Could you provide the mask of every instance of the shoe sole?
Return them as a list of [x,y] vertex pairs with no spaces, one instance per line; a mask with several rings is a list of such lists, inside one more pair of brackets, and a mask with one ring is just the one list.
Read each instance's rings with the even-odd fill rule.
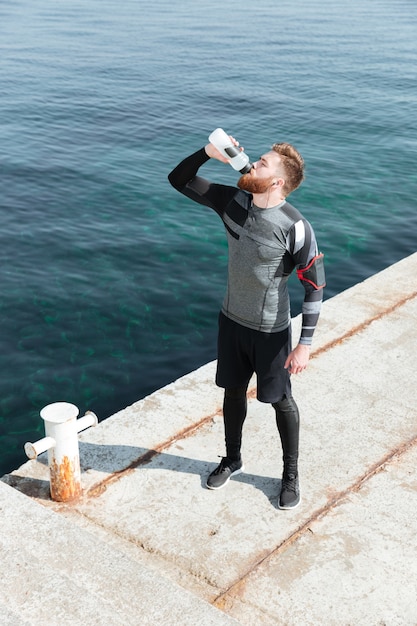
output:
[[290,506],[281,506],[279,502],[278,500],[278,509],[283,510],[293,510],[297,508],[301,503],[301,496],[299,500],[296,505]]
[[244,467],[242,464],[242,466],[240,469],[236,470],[230,474],[230,475],[223,484],[217,487],[211,486],[206,483],[206,487],[211,490],[218,490],[226,486],[232,476],[238,475],[244,471]]

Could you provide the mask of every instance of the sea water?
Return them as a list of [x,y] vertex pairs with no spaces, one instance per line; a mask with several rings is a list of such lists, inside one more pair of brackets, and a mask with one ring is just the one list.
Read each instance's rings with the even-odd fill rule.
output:
[[[254,161],[275,142],[291,141],[306,160],[306,181],[289,199],[312,223],[326,260],[327,299],[415,251],[417,222],[416,125],[417,7],[415,0],[351,0],[348,7],[336,0],[193,1],[169,1],[50,0],[6,0],[0,4],[1,95],[0,102],[0,256],[1,260],[0,337],[0,475],[25,462],[23,443],[43,436],[42,407],[54,401],[67,401],[96,412],[101,420],[184,374],[215,358],[216,326],[226,280],[227,250],[222,223],[214,213],[189,201],[168,185],[167,174],[182,158],[206,144],[208,134],[219,126],[236,136]],[[210,161],[201,173],[213,180],[234,185],[238,176],[229,166]],[[292,314],[299,314],[304,290],[291,279]]]

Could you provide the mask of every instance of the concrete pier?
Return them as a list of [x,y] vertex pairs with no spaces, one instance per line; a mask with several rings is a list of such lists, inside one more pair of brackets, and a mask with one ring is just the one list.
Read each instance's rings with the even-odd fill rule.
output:
[[[46,454],[29,462],[0,480],[1,544],[0,625],[153,625],[333,626],[400,626],[417,624],[417,410],[415,406],[417,329],[417,253],[324,303],[308,370],[293,380],[293,390],[302,416],[300,474],[302,503],[294,512],[276,509],[282,467],[280,445],[272,408],[257,402],[252,385],[243,442],[244,473],[233,478],[225,488],[215,492],[205,489],[205,479],[224,453],[221,407],[223,393],[213,385],[215,363],[210,363],[127,408],[79,436],[83,496],[71,504],[50,501]],[[295,339],[299,332],[300,318],[293,323]]]

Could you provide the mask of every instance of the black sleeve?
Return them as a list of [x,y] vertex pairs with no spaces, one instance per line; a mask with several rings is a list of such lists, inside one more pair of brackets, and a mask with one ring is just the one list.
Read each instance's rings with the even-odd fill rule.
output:
[[222,217],[225,208],[234,196],[237,190],[233,187],[213,183],[197,175],[198,169],[210,159],[203,148],[186,158],[169,173],[168,179],[172,186],[180,192],[192,200],[215,210]]
[[170,172],[168,179],[172,186],[179,191],[182,192],[187,183],[191,181],[196,175],[200,167],[210,159],[203,148],[202,149],[193,154],[185,159]]

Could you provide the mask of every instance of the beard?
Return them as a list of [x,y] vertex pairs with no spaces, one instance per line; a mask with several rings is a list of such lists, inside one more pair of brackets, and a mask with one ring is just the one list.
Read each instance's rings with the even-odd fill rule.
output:
[[242,175],[239,179],[237,185],[240,189],[249,192],[253,194],[259,194],[264,193],[268,191],[272,185],[275,179],[274,177],[270,177],[265,179],[258,179],[251,176],[250,173]]

